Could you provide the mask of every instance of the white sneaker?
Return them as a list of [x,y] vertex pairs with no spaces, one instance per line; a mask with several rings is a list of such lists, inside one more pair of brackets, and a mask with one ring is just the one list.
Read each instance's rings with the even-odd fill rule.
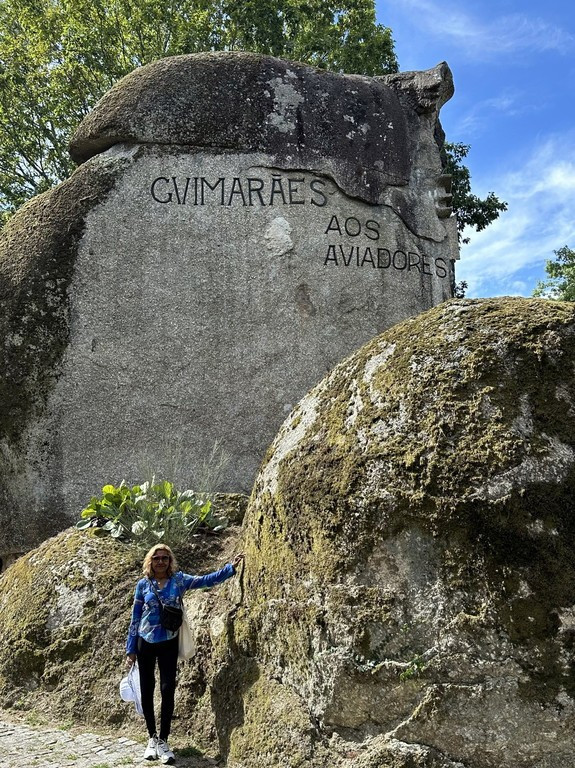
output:
[[157,736],[154,736],[149,739],[148,744],[145,750],[144,755],[144,760],[155,760],[159,757],[157,749],[158,745],[158,740]]
[[175,760],[174,753],[170,749],[167,742],[161,739],[158,739],[156,749],[158,758],[160,759],[163,764],[170,765],[174,764]]

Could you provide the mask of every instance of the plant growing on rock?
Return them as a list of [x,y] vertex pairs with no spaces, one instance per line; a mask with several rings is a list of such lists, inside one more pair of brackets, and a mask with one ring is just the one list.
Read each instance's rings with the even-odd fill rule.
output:
[[415,655],[408,663],[404,670],[400,673],[399,677],[402,682],[419,677],[422,672],[424,671],[427,665],[421,655]]
[[101,497],[94,496],[81,514],[81,518],[75,526],[80,529],[95,528],[96,535],[107,536],[149,546],[161,540],[171,545],[177,545],[187,541],[201,525],[217,532],[228,525],[228,519],[214,515],[212,500],[205,494],[197,494],[191,490],[178,491],[172,483],[166,480],[156,482],[155,478],[140,485],[129,486],[123,482],[117,487],[108,484],[103,487]]

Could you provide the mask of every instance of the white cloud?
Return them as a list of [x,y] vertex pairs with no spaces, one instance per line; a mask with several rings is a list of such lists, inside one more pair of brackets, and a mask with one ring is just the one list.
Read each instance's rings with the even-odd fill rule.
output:
[[[469,286],[468,296],[481,296],[511,294],[529,295],[533,288],[534,273],[538,271],[542,278],[545,261],[553,258],[553,252],[564,245],[575,246],[575,135],[551,137],[536,149],[519,170],[489,180],[489,187],[497,190],[498,197],[508,202],[508,211],[481,233],[470,232],[471,244],[462,248],[462,257],[457,270],[457,279],[466,281]],[[474,192],[482,197],[490,190],[481,188],[481,180],[474,177]]]
[[409,22],[417,26],[424,34],[433,36],[458,47],[467,58],[479,61],[493,60],[504,55],[516,55],[524,52],[530,55],[547,51],[555,51],[561,54],[567,54],[575,48],[575,38],[572,34],[540,17],[525,13],[518,13],[496,17],[486,22],[477,15],[461,10],[455,5],[451,6],[446,2],[438,2],[434,0],[393,0],[386,5],[394,6],[395,11],[409,18]]
[[485,126],[492,122],[494,115],[512,117],[532,112],[537,109],[537,105],[527,98],[524,93],[510,89],[494,97],[475,103],[452,127],[452,133],[457,136],[466,136],[466,142],[483,133]]

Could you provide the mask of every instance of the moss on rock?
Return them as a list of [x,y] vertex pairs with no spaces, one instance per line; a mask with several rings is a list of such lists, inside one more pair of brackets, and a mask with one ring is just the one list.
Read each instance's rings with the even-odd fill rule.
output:
[[[3,642],[0,648],[0,706],[37,710],[51,720],[104,725],[128,724],[143,732],[142,721],[135,715],[134,707],[119,700],[118,685],[124,673],[125,644],[136,581],[141,577],[142,551],[108,537],[98,537],[87,531],[68,529],[16,561],[0,578],[0,621],[4,627]],[[193,592],[187,600],[189,612],[197,619],[198,653],[191,661],[180,664],[175,730],[181,736],[194,730],[195,708],[207,686],[206,673],[212,651],[209,633],[202,621],[212,610],[216,613],[230,607],[226,601],[226,587],[212,591]],[[177,551],[180,567],[189,572],[204,573],[219,567],[230,557],[238,536],[237,529],[231,528],[219,536],[196,536],[188,546]],[[213,733],[207,747],[217,748],[217,734]],[[194,613],[195,601],[203,607]]]
[[368,741],[378,734],[433,748],[438,755],[473,768],[563,765],[571,751],[569,729],[575,715],[575,668],[572,663],[575,569],[575,306],[540,300],[452,301],[390,329],[346,360],[302,400],[280,430],[257,479],[245,522],[247,605],[237,620],[236,635],[243,652],[256,658],[308,703],[309,716],[321,723],[323,736],[335,730],[345,739]]
[[277,766],[283,768],[303,768],[312,764],[314,748],[313,727],[297,695],[288,687],[260,675],[246,691],[243,698],[244,716],[233,733],[228,760],[230,766],[259,762],[271,768]]
[[123,167],[122,161],[100,159],[79,169],[63,184],[31,200],[13,216],[2,230],[0,237],[0,368],[0,522],[3,534],[1,556],[26,551],[63,527],[58,513],[62,506],[60,498],[47,499],[44,492],[43,507],[23,520],[25,508],[34,506],[28,495],[40,456],[31,469],[27,464],[26,441],[35,421],[44,409],[49,395],[60,373],[60,366],[70,333],[70,310],[68,293],[87,212],[108,195]]
[[[109,677],[121,670],[118,654],[126,630],[134,584],[139,569],[137,552],[110,539],[100,539],[72,529],[49,540],[14,563],[0,580],[0,619],[5,627],[5,641],[0,651],[0,691],[4,705],[11,703],[22,707],[41,704],[43,694],[58,689],[58,695],[52,698],[54,707],[68,710],[65,714],[89,718],[96,715],[101,702],[97,702],[96,687],[109,684]],[[109,713],[118,708],[108,707]],[[93,664],[85,663],[89,657]]]

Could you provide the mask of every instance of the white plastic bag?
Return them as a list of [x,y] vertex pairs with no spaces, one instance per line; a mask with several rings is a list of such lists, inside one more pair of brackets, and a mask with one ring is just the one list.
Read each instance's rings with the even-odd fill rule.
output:
[[136,712],[141,716],[143,716],[143,712],[141,700],[140,681],[137,661],[131,667],[127,675],[120,681],[120,696],[123,701],[134,701]]
[[178,658],[185,660],[191,658],[196,652],[196,644],[189,625],[187,614],[185,606],[182,601],[183,616],[183,620],[179,630],[179,639]]

